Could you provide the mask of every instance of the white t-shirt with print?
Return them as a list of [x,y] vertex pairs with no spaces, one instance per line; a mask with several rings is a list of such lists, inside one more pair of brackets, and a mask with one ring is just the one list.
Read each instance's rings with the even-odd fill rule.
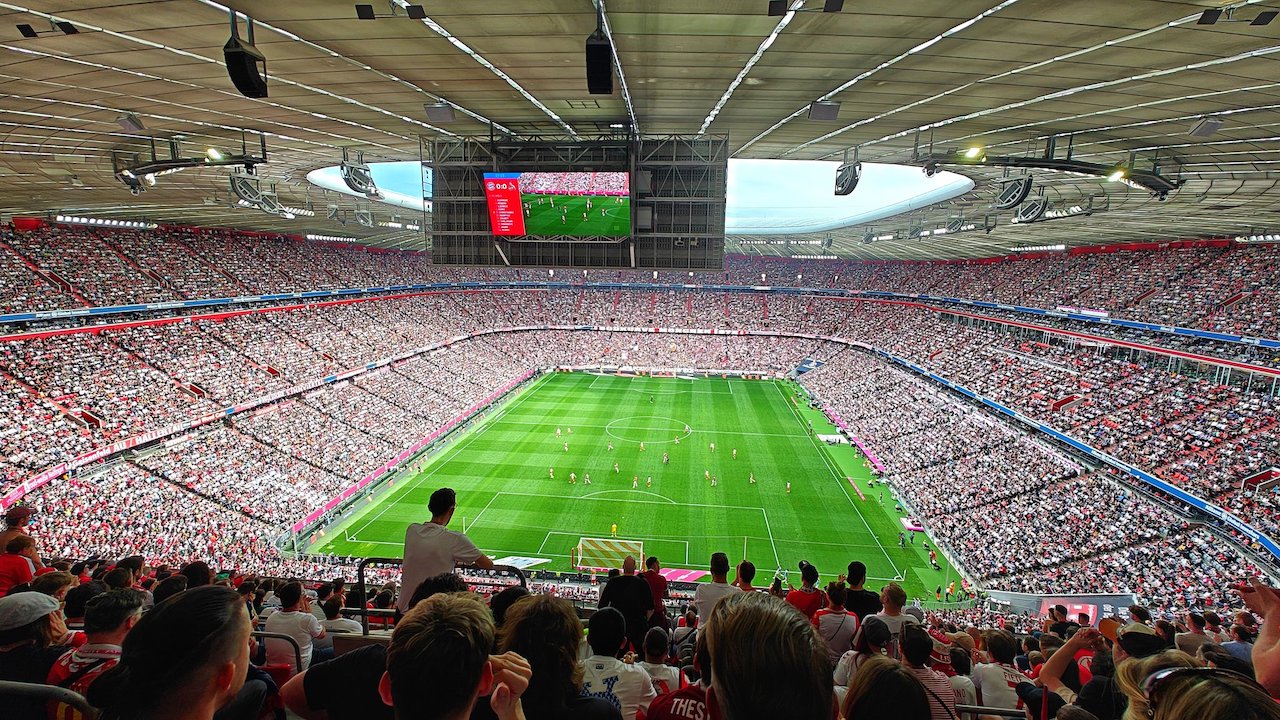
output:
[[583,676],[582,696],[603,698],[619,709],[624,720],[635,720],[638,710],[646,710],[657,694],[649,674],[638,665],[624,663],[613,657],[593,655],[582,661]]

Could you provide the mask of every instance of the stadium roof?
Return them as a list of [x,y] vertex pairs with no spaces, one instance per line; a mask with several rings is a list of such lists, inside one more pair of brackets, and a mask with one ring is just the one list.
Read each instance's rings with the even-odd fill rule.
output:
[[[1267,5],[1237,2],[1230,22],[1197,25],[1202,12],[1226,3],[1147,0],[902,0],[892,3],[846,3],[841,13],[822,13],[820,0],[806,0],[808,11],[770,18],[764,0],[695,3],[672,0],[609,0],[603,4],[624,79],[612,97],[586,94],[583,43],[597,24],[592,0],[426,2],[427,18],[359,21],[350,2],[231,2],[231,6],[256,18],[256,45],[268,58],[270,97],[258,101],[239,96],[227,78],[220,50],[229,35],[226,7],[210,0],[0,1],[0,212],[74,214],[355,236],[383,246],[421,246],[421,233],[338,225],[324,218],[329,202],[351,210],[355,201],[310,186],[305,174],[340,161],[342,147],[363,151],[368,161],[416,160],[419,134],[483,134],[488,120],[521,134],[596,133],[632,119],[641,133],[728,133],[736,158],[835,159],[856,145],[864,162],[909,163],[917,138],[937,151],[983,145],[989,155],[1040,153],[1045,136],[1070,134],[1075,159],[1102,164],[1159,162],[1166,176],[1186,182],[1163,203],[1141,190],[1096,178],[1032,170],[1048,199],[1067,207],[1094,201],[1094,214],[1014,226],[1005,210],[990,234],[979,231],[905,240],[900,230],[984,217],[1004,171],[991,167],[950,168],[975,180],[973,192],[912,215],[832,231],[833,245],[738,244],[743,252],[915,258],[989,256],[1017,247],[1243,235],[1280,226],[1274,200],[1280,178],[1279,24],[1249,24]],[[245,127],[266,131],[270,161],[259,169],[289,206],[313,203],[318,215],[289,220],[235,207],[224,170],[190,170],[165,177],[137,198],[112,177],[112,151],[149,152],[149,138],[179,138],[185,148],[238,148]],[[843,103],[836,123],[808,120],[803,110],[820,97]],[[454,123],[431,125],[422,107],[443,98],[461,108]],[[1204,115],[1225,121],[1213,135],[1196,139],[1187,132]],[[115,119],[130,112],[143,122],[145,131],[126,131]],[[79,33],[48,32],[52,20],[72,22]],[[801,241],[827,237],[825,233],[766,237]],[[24,39],[17,24],[28,24],[44,34]]]

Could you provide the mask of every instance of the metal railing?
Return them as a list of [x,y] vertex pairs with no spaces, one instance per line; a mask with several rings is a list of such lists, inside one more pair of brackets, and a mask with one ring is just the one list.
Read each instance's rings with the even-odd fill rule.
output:
[[[89,720],[95,720],[99,715],[99,711],[88,703],[83,696],[73,691],[60,687],[48,685],[13,681],[0,681],[0,697],[21,697],[47,701],[60,702],[75,708]],[[1,706],[8,703],[0,703]]]
[[[292,646],[295,657],[295,672],[300,674],[303,670],[301,648],[297,640],[293,637],[287,634],[254,630],[251,634],[253,638],[280,640],[286,641]],[[265,655],[265,643],[263,643],[263,651]]]
[[[459,565],[454,569],[481,575],[492,572],[501,572],[513,577],[521,587],[528,587],[527,575],[519,568],[509,565],[495,565],[490,570],[471,565]],[[365,568],[370,564],[397,566],[403,565],[403,558],[370,557],[361,559],[357,566],[357,577],[356,586],[362,589],[366,587],[365,576]],[[347,615],[357,615],[361,618],[362,635],[369,635],[369,616],[396,616],[395,609],[343,608],[342,612]],[[483,580],[474,583],[508,586],[512,583],[487,582]],[[412,593],[414,589],[401,587],[399,591]]]
[[956,705],[956,711],[961,714],[992,715],[1013,718],[1025,718],[1026,714],[1025,710],[969,705]]

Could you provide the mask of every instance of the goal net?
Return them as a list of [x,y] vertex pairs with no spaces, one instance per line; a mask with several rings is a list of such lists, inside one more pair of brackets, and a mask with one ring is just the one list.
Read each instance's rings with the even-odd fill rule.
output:
[[644,563],[643,542],[638,540],[627,540],[615,538],[596,538],[582,537],[575,549],[574,567],[584,570],[607,570],[613,568],[620,568],[625,558],[630,554],[639,564]]

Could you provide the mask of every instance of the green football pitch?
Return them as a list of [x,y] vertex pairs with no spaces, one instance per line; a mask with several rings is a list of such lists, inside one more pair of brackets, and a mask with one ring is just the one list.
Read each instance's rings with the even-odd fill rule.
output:
[[[866,485],[871,476],[861,455],[848,445],[828,446],[810,434],[834,434],[823,415],[810,409],[794,384],[776,381],[707,378],[638,377],[556,372],[530,382],[466,431],[423,460],[334,527],[311,549],[345,556],[400,557],[406,525],[429,519],[426,505],[431,492],[446,485],[458,491],[458,505],[451,527],[464,531],[493,559],[511,556],[546,559],[535,569],[568,570],[571,552],[582,538],[607,538],[616,522],[620,539],[642,542],[644,554],[658,555],[665,567],[705,570],[712,552],[725,551],[733,564],[746,557],[758,567],[757,584],[767,584],[777,568],[790,571],[790,580],[798,585],[797,562],[811,561],[831,581],[855,558],[867,564],[870,588],[898,579],[912,597],[933,601],[935,588],[959,577],[948,567],[932,570],[922,537],[902,548],[897,545],[901,524],[889,494]],[[705,475],[718,479],[713,488]]]
[[[525,221],[525,231],[527,235],[563,235],[575,237],[602,236],[607,237],[628,237],[631,233],[629,198],[608,196],[575,196],[522,194],[522,202],[530,206]],[[588,200],[592,204],[590,209],[586,208]]]

